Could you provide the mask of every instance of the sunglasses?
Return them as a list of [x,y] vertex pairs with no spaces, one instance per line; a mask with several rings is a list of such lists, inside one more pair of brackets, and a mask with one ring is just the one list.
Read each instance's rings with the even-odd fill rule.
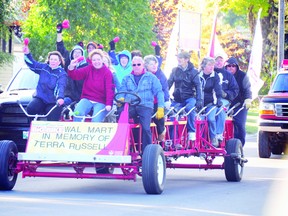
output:
[[137,64],[132,64],[132,66],[135,66],[133,67],[137,66],[141,66],[141,64],[139,63]]
[[228,65],[225,67],[236,67],[236,65],[232,64],[234,65]]

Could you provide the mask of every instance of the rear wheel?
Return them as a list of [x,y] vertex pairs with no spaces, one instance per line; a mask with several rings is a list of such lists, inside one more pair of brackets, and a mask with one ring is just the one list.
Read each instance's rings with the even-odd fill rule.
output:
[[260,158],[270,158],[271,154],[271,150],[269,146],[269,136],[268,132],[260,131],[258,133],[258,153]]
[[0,190],[12,190],[15,185],[17,179],[18,173],[16,173],[17,161],[17,156],[18,152],[16,144],[12,141],[7,140],[4,140],[0,141]]
[[161,146],[156,144],[150,144],[145,147],[144,152],[142,159],[142,180],[144,188],[147,194],[160,194],[163,192],[166,179],[166,165],[165,158],[163,150]]
[[226,150],[227,154],[224,159],[225,176],[226,176],[227,181],[232,181],[237,182],[241,181],[243,173],[244,165],[245,159],[244,161],[243,149],[241,141],[238,139],[231,139],[227,141],[226,146]]

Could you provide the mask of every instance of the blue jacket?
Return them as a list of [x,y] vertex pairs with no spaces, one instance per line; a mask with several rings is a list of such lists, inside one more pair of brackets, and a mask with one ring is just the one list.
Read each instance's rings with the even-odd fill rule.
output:
[[170,97],[169,92],[167,79],[165,75],[161,69],[159,67],[158,69],[155,74],[155,75],[159,80],[161,84],[163,93],[164,93],[164,99],[165,103],[167,101],[169,101]]
[[[162,90],[162,87],[160,82],[156,76],[149,72],[145,72],[141,78],[138,85],[136,83],[134,79],[134,75],[132,73],[124,77],[122,82],[121,85],[120,92],[125,91],[136,93],[141,98],[141,102],[139,105],[154,109],[154,98],[156,95],[158,103],[158,107],[164,107],[164,94]],[[129,95],[125,96],[129,98]]]
[[54,104],[59,98],[64,99],[64,91],[66,86],[67,78],[67,74],[63,68],[59,66],[59,67],[55,69],[51,69],[49,65],[46,63],[42,63],[35,61],[30,53],[24,55],[24,60],[28,67],[34,72],[38,74],[39,74],[39,79],[34,97],[36,97],[42,99],[45,103],[50,104]]
[[245,99],[250,99],[252,98],[251,85],[251,84],[248,77],[246,73],[240,70],[239,67],[238,62],[235,57],[232,57],[227,60],[227,64],[236,64],[237,66],[237,70],[234,76],[238,84],[239,88],[239,93],[237,97],[232,101],[231,106],[232,106],[240,102],[241,106],[243,104]]
[[222,90],[228,95],[223,99],[225,99],[231,102],[232,101],[235,99],[239,92],[239,87],[236,80],[234,76],[224,68],[214,68],[214,71],[217,72],[220,79],[220,83],[222,84]]

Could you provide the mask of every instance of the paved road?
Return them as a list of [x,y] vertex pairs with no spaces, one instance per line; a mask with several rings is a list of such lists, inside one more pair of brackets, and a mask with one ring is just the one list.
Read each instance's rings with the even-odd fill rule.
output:
[[[227,182],[223,170],[205,170],[168,169],[165,189],[162,195],[149,195],[145,194],[140,176],[136,182],[117,180],[90,180],[39,178],[28,178],[22,179],[20,175],[13,191],[0,192],[0,215],[6,216],[15,215],[27,216],[36,215],[42,216],[59,215],[64,216],[95,215],[99,216],[104,215],[141,215],[145,216],[156,215],[195,215],[199,216],[216,215],[274,215],[287,215],[288,185],[288,168],[286,156],[273,156],[269,159],[259,159],[257,153],[256,136],[248,136],[245,148],[245,154],[249,161],[245,167],[243,178],[241,182]],[[190,160],[200,160],[197,158],[190,158]]]

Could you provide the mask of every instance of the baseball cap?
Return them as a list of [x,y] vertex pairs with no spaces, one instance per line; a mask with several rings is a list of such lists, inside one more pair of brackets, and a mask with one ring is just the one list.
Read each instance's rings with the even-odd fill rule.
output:
[[181,58],[190,59],[191,55],[189,52],[185,51],[182,51],[176,55],[178,56],[176,57]]

